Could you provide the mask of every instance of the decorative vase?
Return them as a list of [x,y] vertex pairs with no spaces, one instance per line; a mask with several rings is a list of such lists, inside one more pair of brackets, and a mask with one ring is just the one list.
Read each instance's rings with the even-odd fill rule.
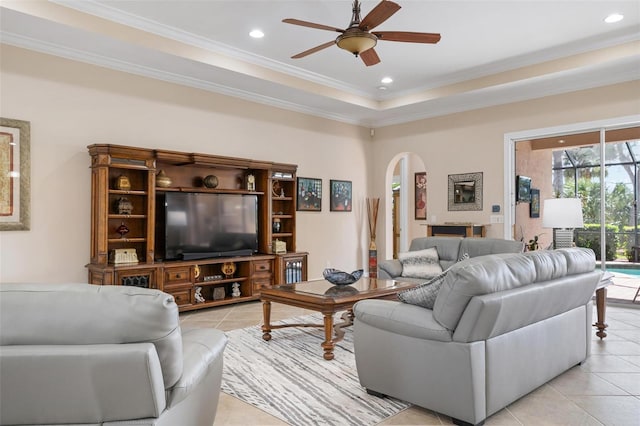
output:
[[214,175],[209,175],[204,178],[203,179],[203,183],[205,187],[210,188],[216,188],[218,185],[218,178]]
[[128,177],[124,175],[121,175],[117,178],[116,183],[116,189],[121,190],[127,191],[131,190],[131,186],[130,181]]
[[275,218],[277,219],[273,219],[272,229],[274,233],[280,233],[282,224],[280,220],[280,219]]
[[156,176],[156,186],[164,188],[170,187],[172,183],[172,179],[168,176],[165,174],[164,170],[160,170],[158,174]]

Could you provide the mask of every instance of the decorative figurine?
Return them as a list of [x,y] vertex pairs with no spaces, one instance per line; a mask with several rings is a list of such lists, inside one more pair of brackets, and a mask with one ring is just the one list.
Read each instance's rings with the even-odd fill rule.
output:
[[223,265],[221,270],[224,275],[228,278],[232,278],[236,270],[236,266],[235,263],[231,262],[225,262]]
[[120,234],[121,238],[124,238],[124,234],[125,235],[130,232],[129,228],[122,222],[120,226],[116,229],[116,232]]
[[133,210],[133,205],[129,199],[125,197],[119,197],[116,203],[116,208],[117,214],[124,214],[128,215],[132,214]]
[[201,293],[202,289],[202,287],[196,287],[195,289],[195,293],[194,297],[197,303],[201,303],[205,302],[205,300]]
[[255,191],[255,176],[252,174],[248,174],[246,178],[246,189],[249,191]]
[[240,297],[241,295],[240,288],[240,284],[236,282],[235,281],[232,285],[232,297]]

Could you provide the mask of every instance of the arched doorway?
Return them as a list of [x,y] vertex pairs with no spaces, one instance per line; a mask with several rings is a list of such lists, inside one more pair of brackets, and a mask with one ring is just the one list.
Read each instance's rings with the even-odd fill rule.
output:
[[426,235],[426,221],[415,220],[414,211],[415,207],[414,174],[425,171],[425,164],[417,154],[410,152],[398,153],[388,162],[385,178],[385,193],[384,197],[385,219],[383,253],[378,253],[385,259],[396,258],[398,252],[407,251],[411,240],[416,237]]

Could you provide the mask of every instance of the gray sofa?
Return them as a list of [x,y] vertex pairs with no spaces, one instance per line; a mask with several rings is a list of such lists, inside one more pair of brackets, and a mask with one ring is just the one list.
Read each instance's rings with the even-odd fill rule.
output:
[[590,353],[592,305],[590,301],[602,273],[595,269],[595,256],[590,249],[572,248],[559,250],[481,256],[458,262],[450,268],[438,293],[433,310],[397,301],[375,300],[360,301],[354,305],[354,337],[356,364],[361,385],[370,393],[391,396],[451,416],[456,424],[482,424],[486,418],[570,368],[584,361]]
[[0,284],[0,425],[80,424],[85,425],[211,425],[214,421],[220,389],[224,351],[227,339],[223,332],[212,329],[181,330],[177,306],[172,296],[155,290],[118,286],[98,286],[86,284]]
[[[524,248],[524,244],[519,241],[488,238],[435,237],[422,237],[412,240],[409,251],[416,251],[436,247],[440,260],[440,264],[443,270],[448,268],[458,261],[465,253],[470,257],[475,257],[485,255],[503,253],[517,253],[522,252]],[[397,279],[402,277],[403,281],[424,282],[425,279],[403,277],[403,268],[401,262],[396,259],[389,259],[378,263],[378,278],[387,279]]]

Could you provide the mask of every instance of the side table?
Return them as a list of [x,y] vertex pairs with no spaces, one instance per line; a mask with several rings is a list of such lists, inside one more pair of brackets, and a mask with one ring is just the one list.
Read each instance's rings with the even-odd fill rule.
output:
[[613,274],[607,271],[606,270],[596,288],[596,299],[597,321],[594,325],[598,330],[595,334],[602,339],[608,335],[604,330],[609,326],[605,323],[606,309],[607,286],[613,283],[612,282]]

